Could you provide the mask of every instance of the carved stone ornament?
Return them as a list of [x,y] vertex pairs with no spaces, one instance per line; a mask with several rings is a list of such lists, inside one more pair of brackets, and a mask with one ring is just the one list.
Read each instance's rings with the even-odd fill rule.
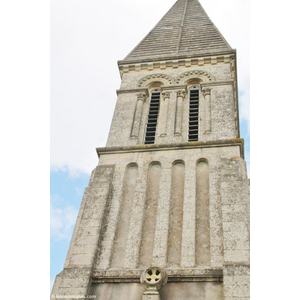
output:
[[170,98],[170,92],[168,91],[164,91],[163,90],[162,95],[163,100],[167,99],[165,98]]
[[181,97],[182,98],[184,99],[186,94],[186,91],[184,90],[180,90],[178,91],[177,92],[177,98]]
[[137,96],[137,100],[142,100],[144,103],[146,99],[147,98],[146,93],[138,93]]
[[173,79],[169,76],[164,74],[151,74],[153,75],[149,75],[145,77],[144,77],[140,80],[139,81],[137,86],[140,87],[145,87],[153,81],[158,80],[159,80],[163,81],[165,85],[171,85],[173,83]]
[[207,87],[203,87],[202,90],[202,92],[204,96],[212,94],[211,93],[211,88]]
[[168,277],[166,273],[162,268],[156,267],[150,267],[143,272],[140,278],[140,281],[143,286],[146,290],[144,293],[144,295],[151,293],[153,295],[157,294],[158,296],[158,290],[164,286],[167,283]]
[[192,71],[189,71],[182,74],[175,79],[175,83],[177,83],[177,84],[186,82],[188,79],[195,78],[200,78],[200,81],[208,82],[213,80],[212,75],[204,71],[196,70]]

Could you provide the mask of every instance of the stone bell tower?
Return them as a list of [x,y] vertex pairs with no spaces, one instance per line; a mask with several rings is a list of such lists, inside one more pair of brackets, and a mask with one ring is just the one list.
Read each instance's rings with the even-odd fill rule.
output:
[[107,300],[143,300],[147,299],[176,300],[218,300],[249,299],[249,185],[244,158],[244,146],[239,129],[236,54],[209,18],[197,0],[178,0],[153,29],[124,60],[118,62],[122,81],[106,147],[97,149],[99,163],[92,173],[89,185],[85,191],[63,271],[57,275],[51,296],[68,295],[71,300],[79,295],[96,295],[96,299]]

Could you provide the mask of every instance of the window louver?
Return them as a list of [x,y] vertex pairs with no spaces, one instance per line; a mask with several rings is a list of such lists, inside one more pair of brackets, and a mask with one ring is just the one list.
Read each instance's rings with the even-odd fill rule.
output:
[[145,144],[154,144],[155,140],[156,130],[158,117],[160,100],[160,94],[161,94],[160,90],[154,90],[151,94],[150,106],[149,110],[147,127],[146,129]]
[[198,86],[194,86],[190,88],[189,107],[189,123],[188,140],[191,141],[198,141],[199,135],[199,88]]

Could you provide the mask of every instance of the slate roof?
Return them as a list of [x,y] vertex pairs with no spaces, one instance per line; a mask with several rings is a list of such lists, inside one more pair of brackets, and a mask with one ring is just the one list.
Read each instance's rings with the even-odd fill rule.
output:
[[136,61],[149,58],[159,58],[164,57],[171,58],[185,55],[222,52],[233,50],[209,18],[198,0],[178,0],[159,22],[149,33],[131,52],[124,60],[127,61]]

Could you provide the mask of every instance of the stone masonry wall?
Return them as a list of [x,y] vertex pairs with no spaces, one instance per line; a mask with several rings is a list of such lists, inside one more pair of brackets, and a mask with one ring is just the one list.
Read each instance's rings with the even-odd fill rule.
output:
[[[153,254],[148,257],[148,265],[155,264],[168,268],[167,257],[170,210],[170,204],[172,181],[172,167],[176,161],[182,162],[186,168],[183,174],[184,186],[184,201],[182,209],[182,246],[181,257],[179,257],[180,265],[175,267],[195,267],[195,230],[196,168],[198,159],[204,159],[208,162],[209,170],[210,244],[210,262],[207,266],[218,267],[222,266],[223,258],[223,246],[220,197],[219,193],[220,177],[220,171],[222,167],[222,157],[230,157],[239,156],[239,147],[194,149],[159,151],[111,154],[104,154],[100,156],[100,164],[109,164],[115,163],[114,182],[113,188],[114,192],[110,201],[110,206],[97,260],[96,269],[111,268],[111,259],[115,250],[114,238],[119,226],[118,222],[121,212],[123,183],[127,181],[125,171],[127,166],[134,163],[138,167],[138,172],[132,206],[132,211],[128,212],[128,222],[122,226],[128,226],[124,232],[128,236],[122,239],[125,256],[123,267],[131,269],[137,269],[146,267],[146,265],[140,265],[139,258],[144,220],[147,191],[147,178],[151,164],[155,162],[161,166],[159,196],[157,200],[157,213],[152,222],[155,227],[154,243]],[[149,241],[149,247],[153,241]]]

